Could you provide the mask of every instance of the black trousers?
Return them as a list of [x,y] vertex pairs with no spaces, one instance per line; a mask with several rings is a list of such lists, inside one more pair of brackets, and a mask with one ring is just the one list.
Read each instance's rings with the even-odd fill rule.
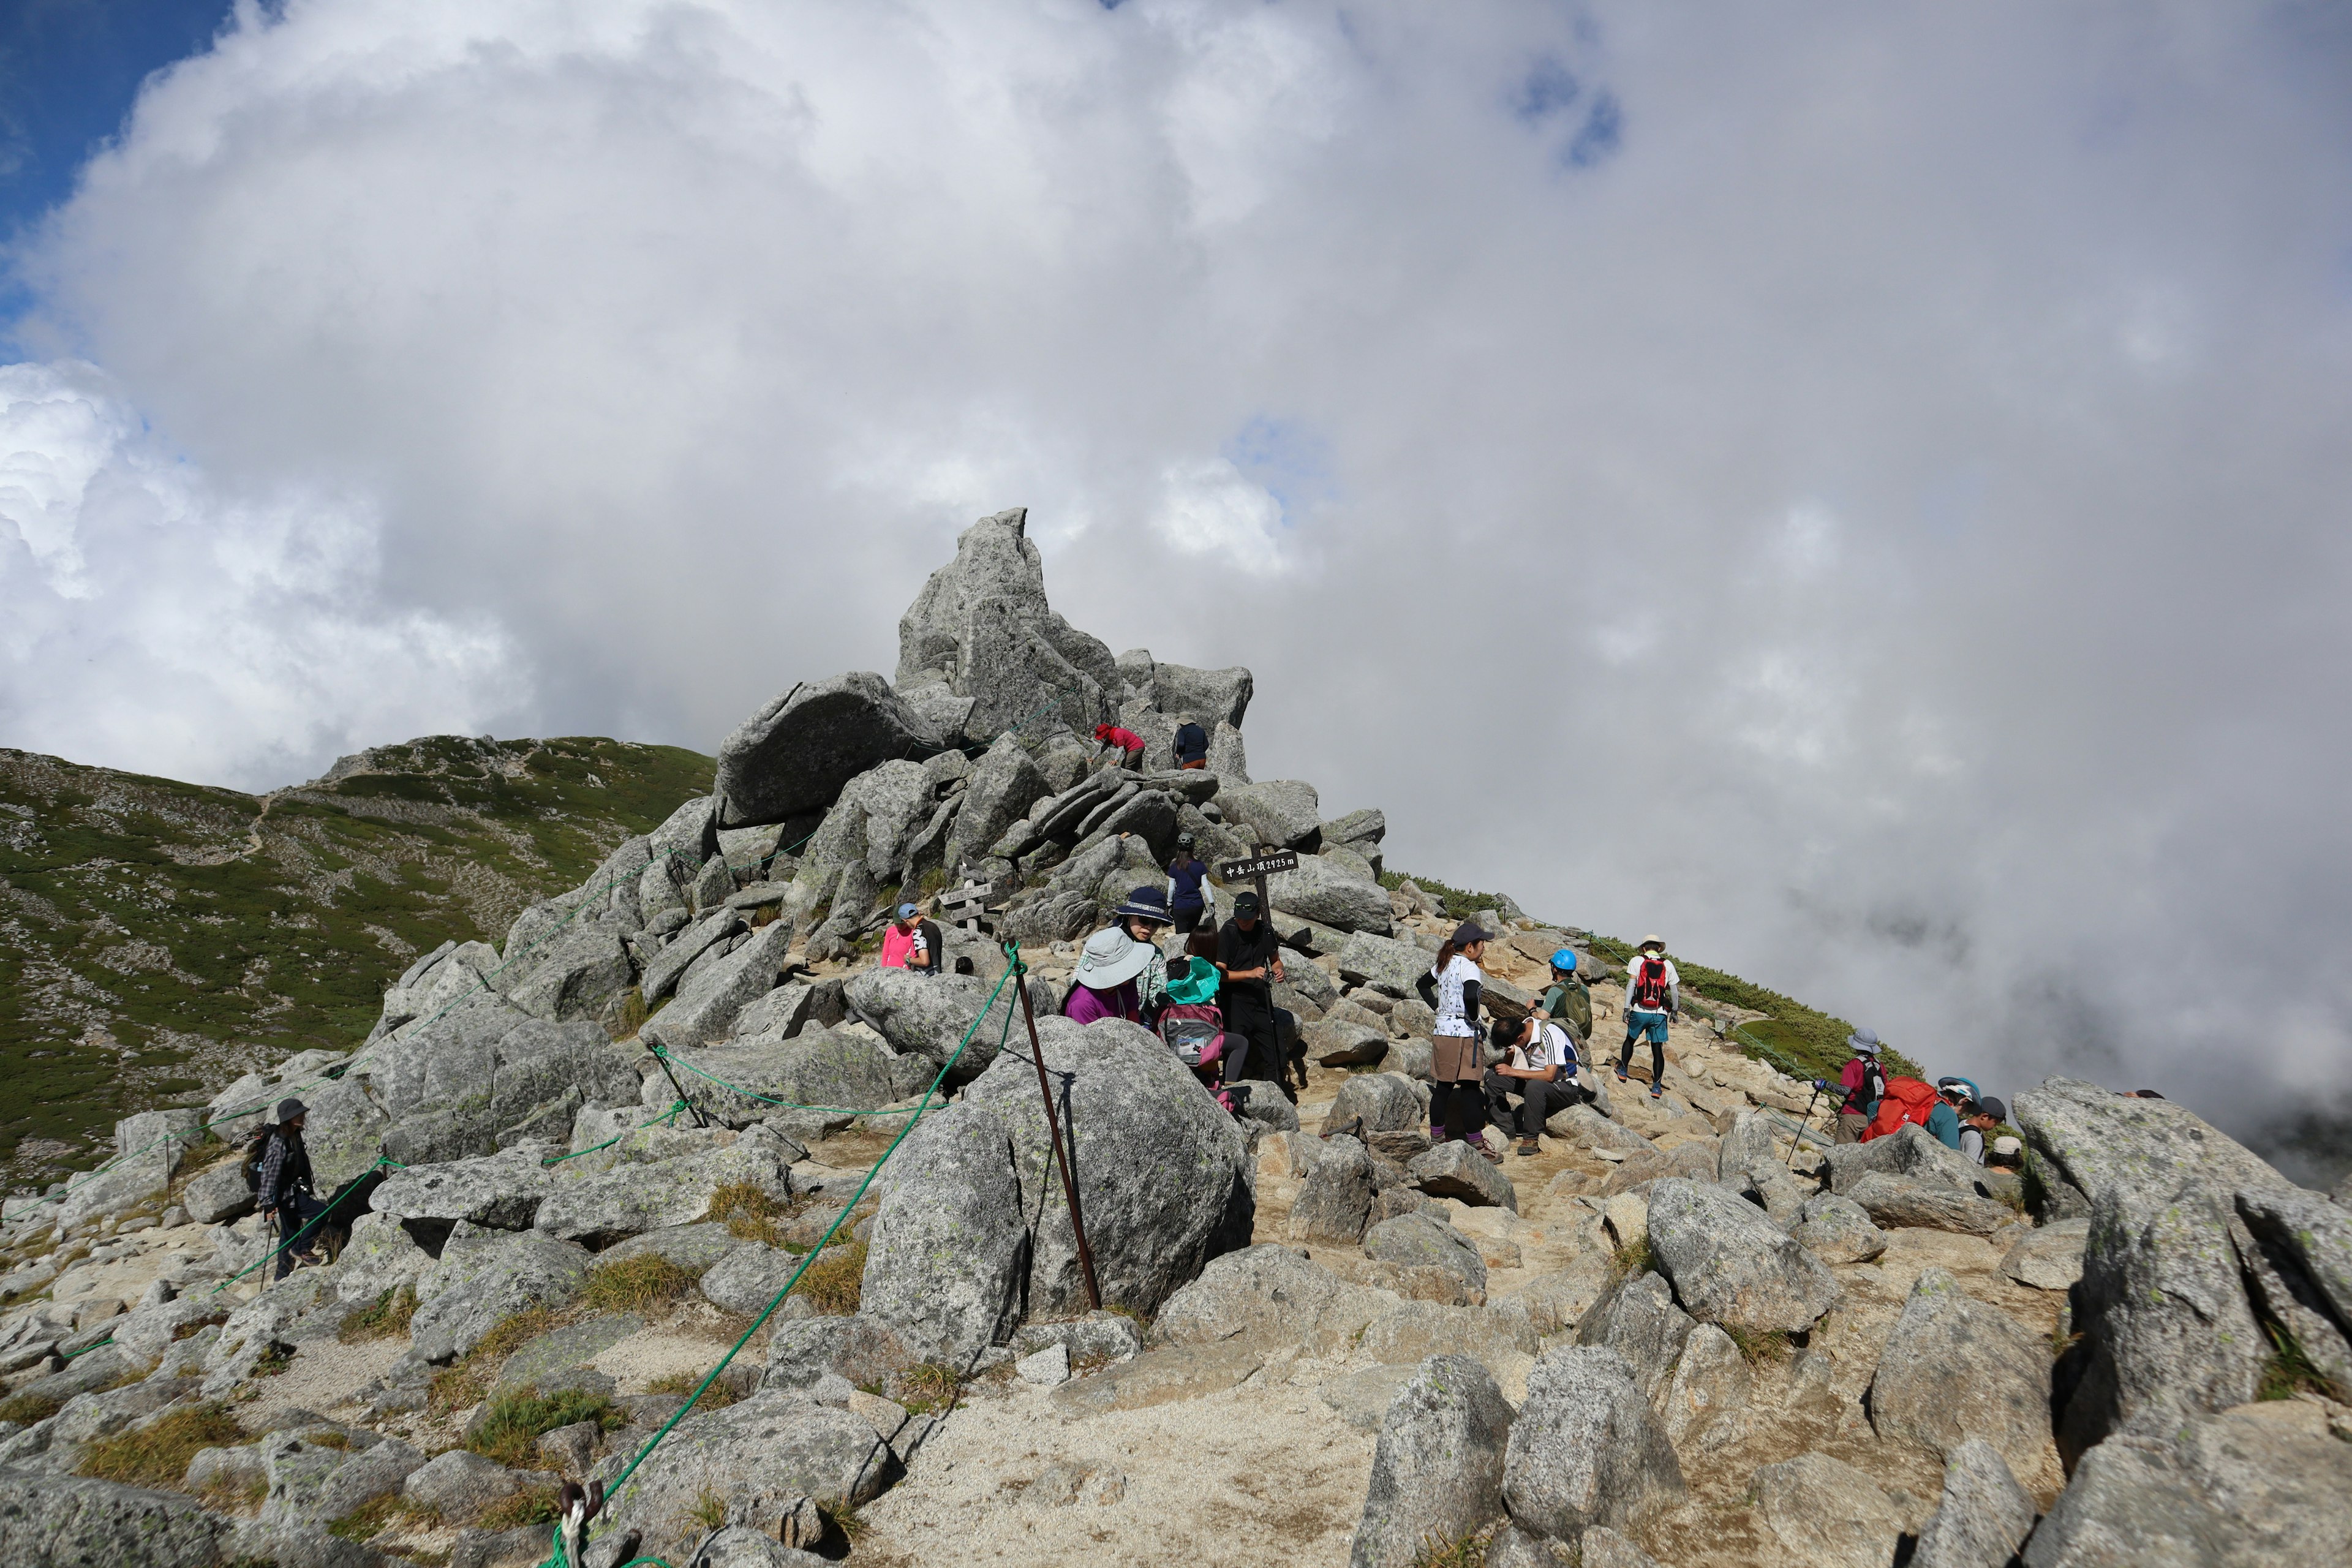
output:
[[[1663,1086],[1664,1060],[1664,1045],[1654,1038],[1648,1041],[1653,1068],[1652,1083]],[[1643,1037],[1629,1033],[1624,1042],[1617,1069],[1620,1076],[1623,1077],[1632,1064],[1634,1053]]]
[[1198,927],[1203,912],[1201,906],[1177,906],[1171,910],[1174,929],[1178,934],[1189,935]]
[[[1486,1074],[1482,1085],[1488,1120],[1500,1129],[1513,1126],[1515,1118],[1519,1137],[1524,1140],[1536,1138],[1548,1118],[1582,1100],[1585,1092],[1570,1079],[1565,1077],[1550,1081],[1508,1078],[1490,1068]],[[1515,1112],[1509,1101],[1515,1094],[1521,1100]]]
[[313,1196],[299,1193],[289,1193],[276,1209],[276,1220],[280,1238],[273,1279],[283,1279],[293,1270],[295,1250],[314,1251],[318,1237],[315,1226],[308,1235],[302,1234],[305,1226],[323,1213],[328,1205]]
[[[1250,1077],[1278,1083],[1284,1078],[1276,1021],[1271,1006],[1243,992],[1224,998],[1224,1027],[1228,1037],[1228,1047],[1223,1061],[1223,1081],[1228,1085]],[[1236,1035],[1247,1043],[1244,1049],[1234,1050],[1231,1041]]]

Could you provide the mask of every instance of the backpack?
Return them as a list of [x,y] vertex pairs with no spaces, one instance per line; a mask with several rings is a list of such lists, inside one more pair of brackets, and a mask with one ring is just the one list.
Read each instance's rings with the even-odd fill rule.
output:
[[1666,966],[1664,958],[1644,958],[1641,962],[1634,982],[1630,1005],[1642,1011],[1663,1011],[1666,1005]]
[[269,1141],[279,1131],[278,1125],[272,1123],[263,1123],[249,1138],[241,1161],[241,1170],[247,1188],[257,1200],[265,1198],[259,1190],[261,1168]]
[[1886,1093],[1888,1080],[1882,1065],[1873,1057],[1859,1057],[1862,1067],[1862,1082],[1848,1097],[1848,1108],[1860,1112],[1884,1100]]
[[1199,1067],[1204,1059],[1217,1060],[1222,1053],[1211,1055],[1211,1048],[1217,1046],[1223,1033],[1221,1013],[1215,1006],[1204,1004],[1171,1004],[1161,1012],[1157,1029],[1164,1041],[1188,1067]]
[[1895,1133],[1906,1121],[1925,1127],[1934,1108],[1942,1101],[1936,1088],[1914,1078],[1896,1077],[1885,1080],[1884,1093],[1869,1126],[1859,1135],[1863,1142]]
[[1209,737],[1203,727],[1197,722],[1188,721],[1178,727],[1174,739],[1174,752],[1177,756],[1182,757],[1204,754],[1209,745]]

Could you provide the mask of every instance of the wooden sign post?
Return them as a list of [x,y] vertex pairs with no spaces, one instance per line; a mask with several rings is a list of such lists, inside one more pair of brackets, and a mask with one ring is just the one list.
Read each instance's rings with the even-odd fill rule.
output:
[[936,900],[941,915],[974,935],[983,931],[983,913],[1003,902],[1002,893],[994,883],[983,883],[967,877],[961,889],[944,890]]
[[1222,863],[1218,868],[1218,879],[1227,885],[1245,880],[1253,883],[1261,907],[1261,918],[1272,927],[1273,914],[1266,881],[1271,875],[1296,869],[1300,862],[1296,850],[1285,850]]

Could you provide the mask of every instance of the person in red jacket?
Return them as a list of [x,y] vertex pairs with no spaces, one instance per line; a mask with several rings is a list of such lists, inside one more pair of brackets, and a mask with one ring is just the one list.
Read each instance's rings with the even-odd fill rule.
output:
[[1127,729],[1108,723],[1097,724],[1093,731],[1095,740],[1105,749],[1106,754],[1114,750],[1119,754],[1114,765],[1139,772],[1146,742],[1140,736]]

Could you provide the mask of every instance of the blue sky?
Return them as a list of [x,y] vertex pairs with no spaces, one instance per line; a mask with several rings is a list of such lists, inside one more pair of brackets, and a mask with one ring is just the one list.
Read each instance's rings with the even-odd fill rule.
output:
[[0,4],[0,235],[11,236],[69,193],[76,172],[91,148],[117,132],[142,80],[151,72],[205,47],[230,9],[227,0],[6,0]]

